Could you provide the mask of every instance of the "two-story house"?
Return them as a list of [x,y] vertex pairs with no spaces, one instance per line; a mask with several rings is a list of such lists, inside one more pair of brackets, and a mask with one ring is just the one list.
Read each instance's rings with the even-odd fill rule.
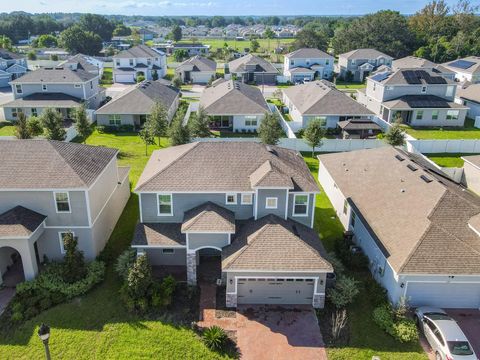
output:
[[316,194],[320,191],[301,155],[292,150],[250,142],[197,142],[154,151],[137,184],[135,191],[139,195],[140,222],[137,226],[132,244],[138,253],[146,254],[151,265],[184,269],[189,284],[195,284],[199,281],[211,281],[211,273],[207,275],[204,265],[210,264],[219,270],[213,275],[213,281],[220,280],[226,287],[226,303],[230,308],[242,304],[308,304],[318,308],[324,306],[326,275],[333,269],[325,257],[321,242],[313,228]]
[[104,66],[104,62],[95,58],[91,56],[80,54],[78,54],[60,63],[58,66],[63,66],[68,67],[73,70],[82,69],[93,74],[99,75],[101,77],[103,73]]
[[312,48],[301,48],[285,55],[284,60],[283,74],[287,79],[289,81],[293,83],[300,81],[311,81],[317,78],[324,79],[328,79],[332,78],[334,69],[334,57],[318,49]]
[[429,60],[423,58],[412,56],[406,56],[406,57],[394,60],[393,60],[391,68],[394,71],[401,69],[414,69],[412,68],[421,69],[426,69],[431,70],[446,78],[451,80],[455,80],[455,72],[451,71],[441,64],[437,64]]
[[0,87],[8,87],[11,80],[18,78],[26,73],[28,69],[27,61],[25,56],[18,54],[12,52],[5,49],[0,49]]
[[22,112],[27,116],[39,116],[45,108],[54,108],[62,114],[65,119],[70,118],[72,110],[83,104],[90,109],[96,109],[105,97],[105,92],[99,87],[99,75],[88,72],[82,69],[72,69],[68,67],[45,67],[26,73],[25,75],[10,82],[12,89],[14,100],[3,105],[5,119],[15,121],[18,117],[18,113]]
[[366,76],[367,76],[379,67],[383,65],[391,67],[393,58],[375,49],[357,49],[346,53],[340,54],[338,58],[338,69],[339,77],[346,80],[352,80],[358,82],[363,82]]
[[232,61],[228,63],[229,72],[238,80],[246,83],[267,84],[275,84],[279,72],[270,62],[256,55],[248,54]]
[[104,147],[45,140],[2,140],[0,147],[0,280],[8,276],[8,270],[20,271],[25,279],[30,280],[37,274],[39,266],[46,258],[50,260],[61,260],[65,252],[63,240],[66,233],[72,233],[78,240],[78,248],[83,252],[87,260],[93,260],[104,247],[130,195],[128,175],[130,169],[116,165],[118,150]]
[[385,70],[368,77],[366,89],[357,90],[357,100],[387,122],[392,123],[400,119],[403,123],[415,126],[463,126],[468,109],[468,107],[454,102],[457,87],[455,82],[444,77],[437,71],[426,69],[413,69],[400,69],[396,71]]
[[146,80],[157,80],[153,78],[163,78],[166,74],[167,67],[166,62],[166,57],[165,53],[153,49],[145,45],[139,45],[122,51],[114,56],[113,57],[113,62],[114,66],[113,73],[113,78],[114,82],[125,83],[132,83],[136,82],[138,76],[142,76]]
[[460,82],[468,81],[468,82],[476,84],[476,83],[480,83],[480,56],[471,56],[441,64],[446,68],[455,73],[455,79]]
[[205,89],[200,98],[200,105],[206,112],[209,117],[210,128],[213,129],[227,130],[236,132],[240,131],[245,132],[253,132],[257,130],[266,113],[271,111],[264,97],[259,88],[238,81],[230,80],[218,79],[209,87]]

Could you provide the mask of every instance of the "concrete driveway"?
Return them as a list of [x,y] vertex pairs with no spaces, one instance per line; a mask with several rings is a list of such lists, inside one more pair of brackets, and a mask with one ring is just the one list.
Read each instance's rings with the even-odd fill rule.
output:
[[256,306],[239,306],[237,316],[237,344],[240,350],[242,359],[249,360],[275,360],[313,359],[326,360],[327,357],[316,316],[313,309],[309,306],[302,307]]
[[462,309],[451,309],[446,312],[454,319],[455,319],[466,336],[471,344],[477,356],[480,356],[480,310]]

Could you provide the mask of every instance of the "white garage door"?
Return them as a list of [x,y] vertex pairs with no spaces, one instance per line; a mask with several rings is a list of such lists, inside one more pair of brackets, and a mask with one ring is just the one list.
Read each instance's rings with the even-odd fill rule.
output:
[[286,279],[282,278],[270,279],[255,279],[239,278],[237,281],[237,304],[312,304],[313,293],[314,289],[314,279]]
[[447,308],[480,308],[480,283],[446,283],[408,282],[407,289],[407,298],[410,298],[410,304],[413,306],[422,306],[426,305]]
[[133,74],[115,74],[115,82],[120,83],[132,83],[134,82],[134,78]]

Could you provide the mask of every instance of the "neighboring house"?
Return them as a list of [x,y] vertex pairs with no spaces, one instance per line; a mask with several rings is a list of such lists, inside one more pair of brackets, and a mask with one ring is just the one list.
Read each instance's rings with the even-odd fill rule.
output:
[[4,49],[0,49],[0,88],[9,86],[9,82],[20,77],[26,73],[28,68],[26,57],[22,55],[14,53]]
[[307,80],[312,82],[316,77],[322,79],[322,78],[329,79],[333,77],[334,63],[334,57],[318,49],[310,48],[302,48],[285,55],[284,60],[283,75],[291,82],[303,81]]
[[183,83],[205,84],[209,82],[212,78],[214,79],[216,75],[216,69],[217,65],[215,61],[199,56],[195,56],[183,62],[175,69],[175,73],[181,78]]
[[86,260],[93,260],[104,247],[117,222],[130,195],[128,178],[129,168],[117,166],[118,150],[104,147],[45,140],[20,140],[12,141],[2,140],[0,144],[0,153],[2,157],[0,164],[0,281],[14,261],[21,261],[16,265],[22,270],[25,280],[30,280],[36,276],[40,265],[46,258],[54,261],[62,259],[65,253],[63,239],[66,233],[72,233],[78,240],[78,248],[84,253]]
[[463,170],[464,170],[463,177],[463,183],[471,190],[480,196],[480,155],[472,155],[468,156],[463,156],[464,163]]
[[58,66],[63,66],[68,67],[73,70],[81,69],[93,74],[101,76],[103,75],[104,62],[93,57],[86,55],[78,54],[60,63]]
[[383,65],[391,67],[393,58],[375,49],[358,49],[342,54],[340,54],[338,60],[338,67],[339,77],[345,79],[351,74],[353,81],[362,82],[365,78],[367,76],[379,67]]
[[[219,278],[226,287],[226,305],[231,308],[241,304],[307,304],[317,308],[324,307],[326,275],[334,270],[325,258],[325,253],[317,233],[313,228],[315,199],[319,189],[300,154],[283,148],[252,142],[195,142],[154,152],[140,178],[135,191],[139,195],[140,222],[137,226],[132,244],[138,254],[147,253],[150,264],[170,269],[181,267],[186,271],[187,283],[194,285],[200,279],[214,282]],[[205,265],[222,270],[207,276],[214,279],[206,280]]]
[[468,116],[473,119],[480,115],[480,84],[473,84],[466,87],[462,87],[458,86],[457,89],[456,97],[455,101],[458,103],[468,107],[467,117]]
[[179,90],[171,86],[165,85],[160,81],[145,81],[131,87],[123,92],[96,111],[97,124],[102,125],[111,126],[132,125],[138,128],[144,124],[155,102],[158,101],[163,104],[168,111],[168,121],[172,119],[178,107],[179,103],[180,94]]
[[451,80],[455,80],[455,72],[448,69],[442,65],[438,64],[423,58],[412,56],[408,56],[400,59],[393,60],[391,68],[394,71],[401,69],[414,69],[412,68],[421,69],[426,69],[431,70],[446,78]]
[[15,121],[18,117],[18,113],[22,112],[27,116],[39,116],[45,108],[56,108],[66,120],[71,117],[72,110],[84,104],[89,109],[96,109],[105,97],[105,92],[99,87],[99,75],[88,72],[82,69],[73,70],[66,66],[58,67],[41,68],[27,73],[23,76],[10,82],[12,89],[14,100],[3,105],[5,119]]
[[288,107],[290,115],[293,121],[289,124],[296,130],[301,128],[305,128],[311,120],[319,119],[324,127],[329,128],[336,128],[339,122],[354,118],[370,117],[374,115],[371,111],[362,106],[348,95],[335,88],[334,84],[324,80],[315,81],[282,89],[283,95],[283,103]]
[[153,80],[155,72],[159,78],[163,78],[166,74],[167,65],[166,64],[166,56],[164,53],[156,51],[145,45],[139,45],[122,51],[113,57],[114,68],[113,71],[113,78],[114,82],[125,83],[132,83],[136,82],[138,76],[143,76],[145,80]]
[[410,306],[431,306],[449,308],[467,308],[478,309],[480,305],[480,197],[452,181],[444,174],[421,157],[388,146],[375,149],[319,155],[319,182],[330,200],[345,230],[353,231],[355,244],[361,247],[369,259],[369,266],[374,278],[387,290],[389,299],[396,304],[404,296]]
[[420,70],[415,69],[400,69],[396,71],[386,70],[382,72],[378,72],[367,78],[367,87],[357,91],[357,98],[358,102],[370,109],[386,122],[393,123],[400,117],[403,123],[415,126],[463,126],[468,108],[454,102],[456,90],[456,83],[443,77],[440,73],[425,68]]
[[382,129],[378,124],[371,120],[367,118],[361,118],[357,119],[351,119],[338,122],[338,125],[342,132],[342,139],[359,139],[376,138],[377,135],[382,133]]
[[138,30],[138,35],[139,35],[143,42],[152,40],[159,35],[152,30],[145,28]]
[[210,45],[205,45],[198,43],[174,43],[169,42],[162,44],[156,44],[155,47],[156,48],[167,53],[168,55],[172,55],[176,50],[183,50],[187,51],[189,57],[199,55],[204,56],[209,54]]
[[476,56],[471,56],[456,60],[442,64],[446,68],[455,73],[455,79],[460,82],[467,81],[471,83],[480,83],[480,57]]
[[248,54],[232,61],[228,63],[229,73],[237,77],[236,79],[245,83],[268,84],[275,84],[278,73],[278,70],[268,61],[256,55]]
[[256,87],[232,80],[226,80],[218,81],[205,89],[200,98],[200,107],[203,107],[210,119],[210,128],[215,129],[222,129],[234,131],[256,131],[265,115],[270,110],[260,90]]

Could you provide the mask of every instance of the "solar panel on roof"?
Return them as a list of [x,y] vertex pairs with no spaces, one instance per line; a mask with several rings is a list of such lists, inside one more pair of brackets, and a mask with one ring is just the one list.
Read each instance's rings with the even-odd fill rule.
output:
[[377,74],[372,76],[371,79],[375,81],[380,82],[388,78],[390,74],[391,73],[386,72],[384,73]]
[[449,64],[450,66],[462,69],[467,69],[476,64],[473,62],[465,60],[457,60]]
[[407,70],[401,72],[405,79],[408,84],[421,84],[421,82],[418,77],[413,70]]

